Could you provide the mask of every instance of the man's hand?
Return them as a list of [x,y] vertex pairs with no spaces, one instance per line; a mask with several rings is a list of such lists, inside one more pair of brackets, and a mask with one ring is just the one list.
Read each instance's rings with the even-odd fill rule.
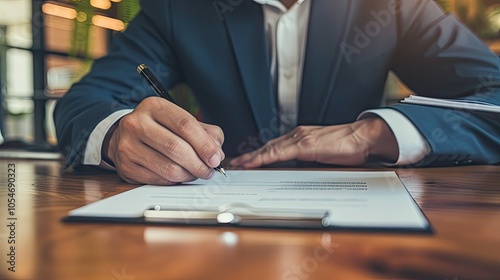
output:
[[247,168],[254,168],[271,163],[290,160],[314,161],[321,163],[354,166],[362,165],[372,158],[395,163],[399,155],[398,144],[392,131],[382,119],[375,117],[358,121],[350,124],[334,126],[300,126],[289,133],[271,141],[261,148],[234,159],[230,162],[231,166]]
[[181,108],[161,98],[155,97],[150,97],[141,102],[133,112],[123,117],[116,128],[104,142],[102,152],[106,159],[114,163],[118,173],[122,179],[130,183],[143,184],[171,185],[180,182],[192,181],[197,178],[209,179],[215,174],[213,168],[218,166],[225,156],[221,148],[224,138],[223,132],[219,127],[198,122],[194,117]]

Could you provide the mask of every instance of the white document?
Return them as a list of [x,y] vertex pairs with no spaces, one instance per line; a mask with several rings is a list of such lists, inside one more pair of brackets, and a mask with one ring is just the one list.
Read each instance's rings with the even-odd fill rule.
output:
[[500,113],[500,106],[491,103],[479,101],[470,100],[462,99],[443,99],[433,98],[411,95],[400,102],[406,103],[422,105],[443,107],[452,108],[461,110],[480,111],[494,113]]
[[107,218],[143,218],[144,211],[158,205],[183,211],[215,211],[224,205],[245,205],[257,209],[292,209],[305,212],[309,210],[328,211],[332,227],[370,229],[368,228],[389,229],[406,229],[426,231],[431,227],[423,214],[399,179],[395,172],[348,172],[326,171],[230,171],[227,178],[217,173],[212,180],[200,180],[176,186],[158,186],[146,185],[93,203],[70,212],[68,217]]

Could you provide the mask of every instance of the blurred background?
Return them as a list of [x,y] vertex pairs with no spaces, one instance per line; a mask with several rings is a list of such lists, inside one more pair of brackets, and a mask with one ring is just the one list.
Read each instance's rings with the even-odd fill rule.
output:
[[[0,152],[17,151],[10,156],[19,156],[18,150],[26,150],[34,152],[43,152],[47,157],[51,153],[57,154],[55,147],[57,143],[52,115],[55,103],[64,95],[72,83],[79,80],[90,69],[93,60],[106,54],[114,33],[123,31],[139,9],[139,0],[68,0],[54,1],[32,0],[0,0],[0,144]],[[493,51],[500,54],[500,0],[439,0],[438,2],[446,11],[454,13],[491,47]],[[388,102],[395,101],[412,93],[397,80],[394,75],[389,75],[386,93]],[[177,92],[184,97],[184,104],[192,113],[196,110],[191,97],[186,97],[190,91],[184,87],[178,87]]]

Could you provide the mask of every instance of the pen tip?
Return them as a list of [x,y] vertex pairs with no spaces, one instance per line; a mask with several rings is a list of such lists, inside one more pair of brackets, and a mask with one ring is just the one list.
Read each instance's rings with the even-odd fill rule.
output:
[[224,175],[226,178],[227,176],[227,175],[224,169],[224,168],[221,167],[218,169],[220,173]]

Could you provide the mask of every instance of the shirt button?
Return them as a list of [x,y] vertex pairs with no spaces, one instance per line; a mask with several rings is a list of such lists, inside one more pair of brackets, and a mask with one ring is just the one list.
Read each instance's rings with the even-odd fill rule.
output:
[[284,76],[285,76],[286,79],[291,79],[293,75],[292,72],[285,72]]
[[98,161],[99,159],[97,152],[94,152],[93,155],[95,160]]

